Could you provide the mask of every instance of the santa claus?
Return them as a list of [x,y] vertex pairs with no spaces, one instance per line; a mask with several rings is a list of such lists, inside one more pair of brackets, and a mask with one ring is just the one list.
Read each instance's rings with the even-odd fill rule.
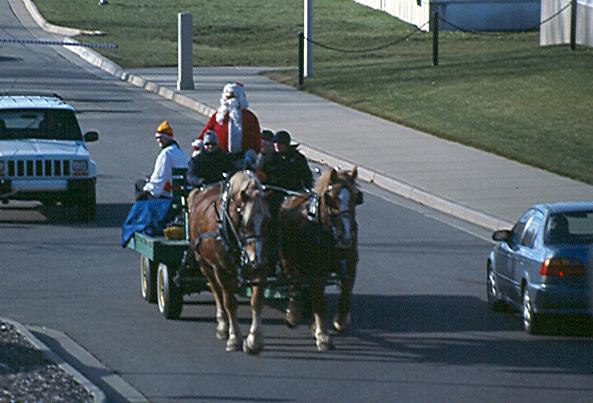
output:
[[246,154],[251,154],[259,152],[261,140],[260,137],[260,127],[258,119],[252,111],[248,109],[248,104],[243,85],[236,82],[225,85],[223,89],[219,108],[210,118],[198,138],[202,139],[204,135],[207,131],[212,130],[217,134],[219,146],[222,150],[233,155],[235,160],[242,160]]

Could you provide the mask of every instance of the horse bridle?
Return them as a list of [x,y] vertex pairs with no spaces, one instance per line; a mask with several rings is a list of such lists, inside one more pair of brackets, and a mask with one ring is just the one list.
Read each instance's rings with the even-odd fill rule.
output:
[[[331,207],[325,202],[326,212],[329,219],[329,226],[331,230],[334,242],[338,243],[337,226],[337,221],[344,219],[341,217],[347,216],[350,222],[350,229],[353,234],[357,231],[357,226],[355,220],[351,220],[350,210],[349,208],[341,210],[338,212],[333,212]],[[351,197],[355,196],[352,191],[347,185],[343,185],[342,189],[346,189]]]
[[[236,244],[235,248],[240,252],[240,257],[239,259],[241,267],[246,268],[254,268],[252,263],[247,255],[246,246],[253,243],[256,243],[264,239],[264,236],[260,234],[246,235],[244,226],[242,224],[244,220],[243,219],[242,209],[235,200],[230,190],[229,183],[227,182],[226,188],[223,193],[223,206],[222,211],[223,217],[223,221],[226,219]],[[238,217],[239,229],[235,228],[232,218],[229,213],[230,201],[235,207],[235,211]],[[249,176],[254,177],[251,171],[246,171]],[[224,227],[224,223],[222,223],[223,229]]]

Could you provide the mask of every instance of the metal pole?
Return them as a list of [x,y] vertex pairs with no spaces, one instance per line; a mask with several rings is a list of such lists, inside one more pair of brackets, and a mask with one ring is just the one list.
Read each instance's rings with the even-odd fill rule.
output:
[[577,13],[577,1],[575,0],[571,0],[571,15],[570,36],[570,46],[572,50],[576,50],[576,35]]
[[304,0],[304,36],[305,40],[304,47],[304,77],[308,78],[313,76],[313,45],[310,40],[313,40],[313,0]]
[[303,32],[299,32],[299,47],[298,51],[299,67],[299,74],[298,83],[300,89],[303,85],[304,81],[304,41],[305,41]]
[[439,62],[439,15],[436,10],[432,15],[432,25],[431,29],[433,32],[433,49],[432,60],[433,66],[438,66]]
[[188,12],[178,13],[178,73],[177,90],[194,90],[193,72],[192,25],[192,14]]

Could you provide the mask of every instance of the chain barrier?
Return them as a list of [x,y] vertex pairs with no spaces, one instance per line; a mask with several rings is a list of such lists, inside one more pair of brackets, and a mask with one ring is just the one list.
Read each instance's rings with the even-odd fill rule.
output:
[[[451,22],[440,16],[439,15],[439,20],[460,31],[466,33],[482,36],[492,36],[499,35],[499,33],[492,33],[477,31],[461,27]],[[560,15],[564,11],[571,6],[571,3],[568,3],[556,13],[535,25],[524,30],[525,31],[531,31],[536,29]]]
[[[322,48],[333,51],[344,53],[367,53],[382,50],[396,45],[407,40],[417,33],[422,32],[423,28],[430,24],[433,32],[433,65],[438,66],[438,47],[439,21],[461,32],[477,35],[493,37],[494,36],[500,36],[500,32],[485,32],[468,29],[455,24],[440,16],[438,12],[431,15],[431,19],[404,36],[384,45],[372,48],[364,49],[347,49],[330,46],[305,37],[302,32],[299,35],[299,88],[304,84],[304,67],[303,62],[304,58],[303,54],[304,42],[306,41]],[[527,29],[522,32],[534,30],[538,28],[557,17],[577,1],[573,0],[552,15],[541,21],[536,25]],[[573,37],[575,32],[571,32],[571,48],[575,48]],[[571,19],[577,19],[572,14]],[[574,21],[570,24],[574,27]]]
[[430,23],[426,21],[426,23],[416,28],[416,29],[405,36],[387,44],[378,47],[366,49],[358,49],[360,50],[352,49],[348,49],[338,48],[323,44],[311,39],[305,37],[305,40],[315,45],[325,49],[345,53],[367,53],[382,50],[387,48],[398,44],[408,39],[419,32],[422,32],[422,28],[423,28]]
[[75,46],[91,48],[108,48],[113,49],[118,48],[118,44],[106,43],[108,44],[94,43],[81,43],[67,42],[44,40],[15,39],[10,39],[0,38],[0,43],[13,43],[22,44],[45,45],[72,46]]

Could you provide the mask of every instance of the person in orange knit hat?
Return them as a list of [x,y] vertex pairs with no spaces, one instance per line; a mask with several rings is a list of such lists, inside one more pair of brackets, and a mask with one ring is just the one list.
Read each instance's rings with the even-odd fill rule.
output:
[[136,200],[143,200],[153,198],[167,198],[172,197],[172,168],[187,168],[188,164],[188,157],[175,140],[173,130],[168,121],[164,120],[156,129],[155,138],[161,150],[155,162],[155,166],[152,175],[148,181],[140,181],[136,185]]

